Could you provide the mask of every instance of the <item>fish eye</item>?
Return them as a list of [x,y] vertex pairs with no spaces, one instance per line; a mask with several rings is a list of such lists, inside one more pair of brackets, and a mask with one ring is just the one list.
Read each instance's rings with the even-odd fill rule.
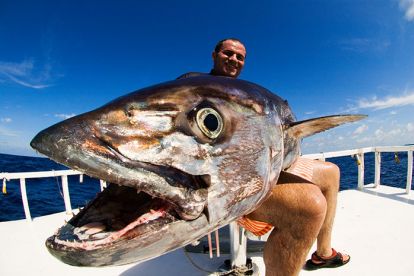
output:
[[199,110],[198,109],[196,116],[196,120],[197,124],[200,129],[208,138],[213,139],[217,138],[219,136],[223,129],[223,121],[221,115],[215,110],[211,108],[203,108]]

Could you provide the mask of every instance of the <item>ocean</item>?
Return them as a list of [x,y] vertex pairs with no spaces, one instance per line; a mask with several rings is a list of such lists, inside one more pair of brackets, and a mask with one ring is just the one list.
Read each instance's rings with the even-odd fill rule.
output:
[[[26,179],[26,185],[29,205],[32,217],[37,217],[63,211],[65,211],[60,177],[54,178]],[[19,156],[4,154],[0,154],[0,172],[27,172],[57,170],[63,170],[68,168],[46,158]],[[382,153],[381,178],[381,184],[397,187],[404,188],[406,184],[407,164],[407,153],[399,153],[396,159],[394,153]],[[25,218],[20,191],[20,185],[18,180],[7,181],[7,194],[0,194],[0,222],[5,221],[16,220]],[[72,208],[82,207],[100,191],[100,187],[99,180],[84,176],[83,184],[79,182],[79,176],[69,176],[69,189],[71,198]],[[355,159],[351,157],[338,157],[326,160],[338,165],[341,171],[341,179],[340,190],[355,189],[357,185],[358,166]],[[374,153],[369,153],[365,155],[365,183],[373,183],[374,179]]]

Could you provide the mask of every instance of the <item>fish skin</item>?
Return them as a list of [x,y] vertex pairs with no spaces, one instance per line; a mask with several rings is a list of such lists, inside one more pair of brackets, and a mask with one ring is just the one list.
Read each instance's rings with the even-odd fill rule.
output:
[[[68,264],[82,266],[98,266],[123,264],[150,259],[185,245],[257,208],[267,197],[282,170],[290,165],[300,153],[300,139],[343,123],[363,119],[360,115],[324,117],[321,124],[314,123],[319,119],[304,123],[306,131],[301,132],[290,108],[285,100],[256,84],[238,79],[213,76],[198,76],[169,82],[142,89],[119,98],[97,109],[66,120],[42,131],[31,141],[31,146],[39,152],[60,163],[94,177],[123,186],[131,187],[168,202],[181,218],[177,221],[156,226],[149,232],[127,239],[121,239],[108,245],[89,249],[71,248],[56,242],[57,235],[50,237],[45,243],[52,254]],[[208,138],[197,122],[199,111],[213,108],[223,120],[223,128],[217,138]],[[65,233],[79,219],[75,217],[58,231]],[[88,212],[89,204],[81,213]]]

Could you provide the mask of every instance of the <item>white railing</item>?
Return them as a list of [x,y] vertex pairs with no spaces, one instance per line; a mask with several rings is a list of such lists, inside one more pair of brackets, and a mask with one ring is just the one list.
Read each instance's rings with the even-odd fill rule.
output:
[[[82,184],[83,180],[83,175],[81,172],[73,170],[60,170],[56,171],[51,171],[29,172],[7,173],[0,173],[0,177],[3,181],[3,187],[7,181],[19,179],[20,181],[20,186],[21,194],[26,220],[30,221],[32,220],[29,206],[28,201],[26,189],[26,179],[41,178],[57,177],[61,177],[63,195],[66,213],[68,215],[72,214],[72,210],[70,197],[68,183],[68,175],[79,175],[79,179]],[[106,186],[105,181],[100,180],[101,190]]]
[[325,160],[327,158],[339,157],[348,156],[354,156],[357,158],[358,166],[358,189],[363,189],[364,185],[364,174],[365,170],[364,163],[364,154],[375,152],[375,174],[374,183],[377,188],[380,184],[381,158],[381,153],[386,152],[391,152],[396,153],[403,152],[407,152],[407,170],[406,189],[406,193],[409,194],[411,187],[412,182],[413,162],[413,157],[414,145],[409,146],[391,146],[373,147],[369,147],[358,149],[342,151],[328,152],[316,154],[312,154],[302,155],[305,157],[313,159]]

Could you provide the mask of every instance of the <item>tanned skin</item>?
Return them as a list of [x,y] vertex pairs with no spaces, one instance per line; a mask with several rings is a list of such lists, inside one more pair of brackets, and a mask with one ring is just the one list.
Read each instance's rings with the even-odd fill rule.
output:
[[[264,250],[264,260],[266,267],[266,276],[287,276],[298,275],[305,262],[308,253],[313,243],[317,238],[317,252],[318,256],[327,258],[332,255],[331,237],[333,224],[336,211],[340,172],[338,167],[332,163],[314,160],[310,164],[313,170],[310,181],[288,172],[282,172],[277,184],[273,190],[271,196],[256,210],[246,217],[252,219],[267,222],[275,226],[266,243]],[[217,52],[213,51],[212,56],[214,65],[213,70],[214,74],[230,77],[237,78],[243,69],[246,55],[246,48],[240,41],[229,39],[223,42],[221,47]],[[347,254],[342,254],[345,262],[350,258]]]

